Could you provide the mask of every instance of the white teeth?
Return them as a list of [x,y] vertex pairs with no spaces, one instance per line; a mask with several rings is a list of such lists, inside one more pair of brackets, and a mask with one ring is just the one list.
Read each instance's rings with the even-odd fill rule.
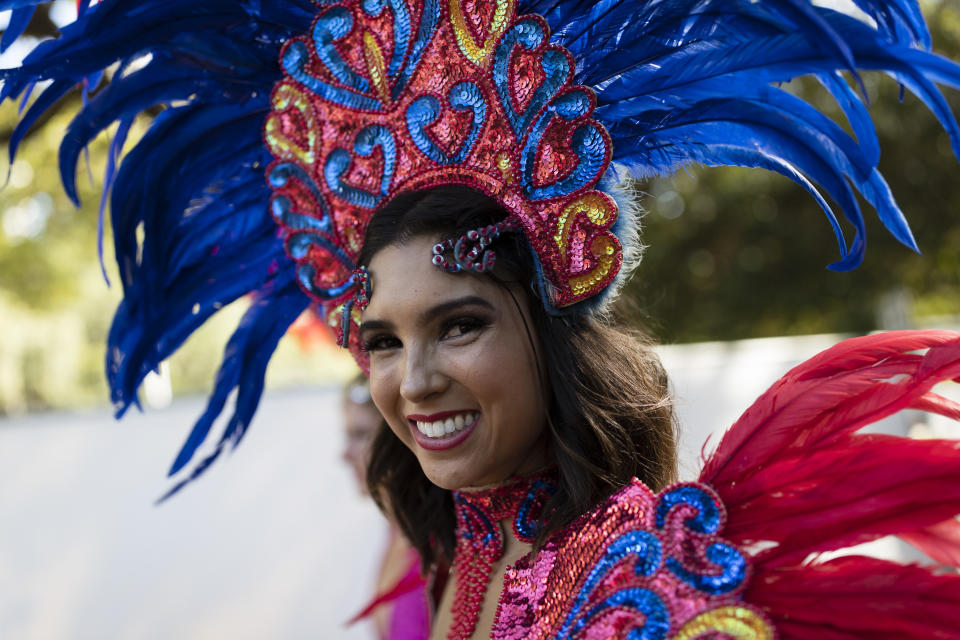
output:
[[475,422],[479,415],[477,412],[469,412],[465,413],[461,413],[447,419],[430,422],[417,421],[416,425],[419,431],[425,435],[432,438],[441,438],[452,434]]

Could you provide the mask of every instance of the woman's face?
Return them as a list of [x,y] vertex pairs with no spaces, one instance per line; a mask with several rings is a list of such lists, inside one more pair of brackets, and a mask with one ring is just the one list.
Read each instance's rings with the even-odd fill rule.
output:
[[368,404],[348,401],[343,402],[344,429],[345,433],[345,443],[341,458],[351,467],[361,493],[366,494],[366,469],[372,442],[382,423],[382,418],[376,408]]
[[533,472],[546,465],[545,408],[534,349],[525,326],[531,325],[526,297],[519,287],[513,292],[519,307],[504,287],[485,277],[446,273],[430,262],[432,238],[419,236],[402,245],[387,246],[373,257],[369,266],[372,294],[361,325],[360,337],[370,352],[370,386],[372,398],[396,435],[415,453],[426,476],[437,485],[450,490],[498,483],[515,474]]

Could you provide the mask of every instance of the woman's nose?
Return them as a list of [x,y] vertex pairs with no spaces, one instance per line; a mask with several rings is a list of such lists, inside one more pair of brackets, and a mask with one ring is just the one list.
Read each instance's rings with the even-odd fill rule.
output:
[[446,387],[448,380],[437,365],[435,356],[425,350],[408,350],[406,357],[400,391],[401,396],[409,402],[420,402],[442,392]]

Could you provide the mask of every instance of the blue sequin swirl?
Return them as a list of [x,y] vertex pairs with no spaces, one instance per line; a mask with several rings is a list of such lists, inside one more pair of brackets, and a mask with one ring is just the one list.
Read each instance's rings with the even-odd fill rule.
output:
[[703,489],[693,486],[679,486],[661,495],[657,505],[656,514],[656,526],[661,529],[665,526],[667,517],[674,507],[681,505],[693,506],[699,513],[686,519],[684,523],[686,527],[699,533],[708,534],[717,534],[721,523],[721,512],[714,496]]
[[717,575],[696,573],[687,569],[674,557],[668,558],[665,563],[668,569],[684,582],[701,591],[715,595],[724,594],[733,591],[742,585],[747,575],[747,561],[740,551],[729,545],[717,542],[708,546],[706,550],[706,556],[709,561],[721,568],[721,573]]
[[541,521],[531,517],[531,511],[539,498],[545,494],[551,496],[556,493],[557,487],[545,481],[539,480],[535,481],[519,506],[515,522],[516,532],[523,541],[532,542],[539,533],[541,526]]
[[352,162],[352,155],[345,149],[336,149],[329,154],[324,166],[324,175],[328,188],[340,198],[352,204],[373,210],[388,192],[393,178],[396,164],[397,151],[395,139],[389,129],[381,125],[371,125],[358,132],[353,150],[360,156],[370,156],[376,147],[380,147],[383,153],[384,165],[378,193],[372,193],[346,184],[340,179],[348,170]]
[[661,565],[662,555],[662,544],[654,534],[646,531],[632,531],[622,535],[605,550],[604,554],[590,571],[557,637],[562,638],[572,636],[574,622],[588,601],[593,591],[612,568],[632,555],[637,559],[636,572],[639,576],[652,576]]
[[590,121],[576,128],[571,138],[571,147],[578,157],[577,165],[567,177],[545,185],[535,186],[533,175],[539,147],[546,130],[555,116],[570,121],[589,115],[592,103],[585,90],[577,89],[564,94],[551,103],[532,128],[521,152],[521,172],[524,191],[529,200],[544,200],[568,195],[599,179],[607,164],[608,142],[600,131],[600,124]]
[[461,163],[471,152],[486,120],[487,103],[479,87],[474,82],[461,82],[450,89],[449,96],[449,104],[455,109],[462,111],[471,111],[473,116],[470,131],[457,153],[451,156],[438,147],[426,132],[426,128],[436,121],[441,113],[441,106],[436,97],[429,95],[419,97],[407,108],[406,117],[408,131],[417,148],[435,163],[445,165]]
[[[419,65],[424,52],[436,33],[440,12],[440,5],[438,0],[425,0],[422,4],[420,23],[415,39],[406,58],[406,62],[400,70],[391,89],[391,96],[394,101],[398,100],[406,88],[407,84]],[[410,19],[408,14],[406,20]]]
[[322,13],[317,19],[313,32],[314,47],[319,59],[339,82],[348,87],[364,93],[370,93],[370,82],[352,70],[343,59],[336,47],[335,43],[349,35],[353,27],[353,14],[343,6],[335,6]]
[[306,45],[302,41],[293,40],[283,53],[282,65],[286,73],[302,85],[323,99],[352,110],[377,111],[380,107],[380,101],[345,88],[331,85],[315,77],[306,70],[306,66],[309,60],[309,52]]
[[[668,569],[680,579],[697,589],[714,595],[728,593],[742,585],[747,575],[747,561],[741,552],[731,545],[720,542],[714,542],[707,547],[705,554],[708,561],[719,568],[719,572],[702,573],[687,569],[678,557],[669,557],[665,563]],[[656,509],[656,526],[662,530],[670,513],[675,507],[685,505],[695,508],[698,513],[685,519],[683,523],[685,528],[700,534],[711,535],[719,533],[723,521],[721,507],[716,497],[710,492],[697,486],[683,485],[670,490],[660,496]]]
[[387,71],[389,78],[394,79],[401,68],[410,39],[411,31],[411,22],[408,5],[405,0],[363,0],[362,5],[364,12],[371,17],[378,17],[389,2],[393,18],[394,51]]
[[[459,493],[454,492],[454,497],[457,501],[471,512],[480,525],[483,531],[482,544],[486,545],[493,541],[494,538],[500,535],[499,527],[492,522],[481,509],[463,498]],[[469,527],[465,527],[463,531],[457,533],[469,539],[473,539],[473,530]]]
[[268,178],[270,186],[275,190],[285,187],[288,183],[290,178],[295,178],[301,182],[310,192],[318,202],[322,202],[322,198],[320,190],[309,173],[296,163],[290,162],[282,162],[273,167]]
[[293,203],[286,195],[276,194],[271,198],[271,212],[275,221],[290,230],[315,230],[331,233],[331,220],[323,198],[318,188],[310,175],[297,164],[289,162],[277,164],[271,171],[269,177],[269,182],[272,188],[278,189],[286,186],[290,178],[295,178],[308,189],[315,199],[320,217],[298,213],[293,210]]
[[517,22],[505,33],[495,50],[492,75],[498,96],[518,141],[522,140],[534,119],[558,92],[569,77],[571,69],[567,57],[560,51],[550,48],[542,54],[540,62],[545,75],[543,82],[536,89],[525,111],[521,114],[514,109],[510,87],[510,61],[514,49],[518,44],[530,52],[544,43],[546,36],[543,25],[535,19],[525,19]]
[[636,588],[619,590],[597,605],[573,625],[568,636],[559,635],[556,637],[573,637],[597,615],[609,609],[628,607],[640,611],[644,617],[644,622],[641,628],[631,630],[627,636],[627,640],[663,640],[670,631],[670,618],[669,613],[662,599],[656,594],[648,589]]
[[[340,246],[323,233],[303,232],[293,233],[286,241],[286,248],[291,257],[298,261],[305,259],[312,247],[319,246],[336,258],[344,267],[347,272],[352,274],[354,267],[353,263]],[[353,278],[349,277],[342,283],[333,287],[325,288],[317,286],[314,281],[317,273],[316,267],[308,262],[298,264],[297,272],[298,279],[305,290],[322,300],[332,300],[346,293],[354,284]]]

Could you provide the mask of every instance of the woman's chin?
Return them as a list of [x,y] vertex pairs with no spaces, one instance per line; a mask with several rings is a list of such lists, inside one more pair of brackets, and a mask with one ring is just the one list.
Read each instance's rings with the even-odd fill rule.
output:
[[454,491],[460,490],[474,485],[473,478],[479,478],[478,474],[465,473],[463,469],[439,469],[432,465],[421,465],[427,478],[434,484],[443,489]]

